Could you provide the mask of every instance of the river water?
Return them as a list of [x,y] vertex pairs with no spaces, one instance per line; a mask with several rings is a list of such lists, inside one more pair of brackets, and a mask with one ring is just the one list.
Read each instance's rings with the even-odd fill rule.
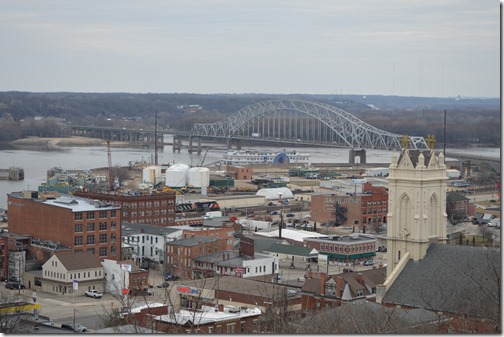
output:
[[[24,168],[25,179],[21,181],[0,180],[0,208],[7,208],[7,193],[31,189],[36,190],[41,183],[46,182],[47,171],[54,167],[60,167],[67,170],[100,168],[108,166],[107,146],[59,147],[55,149],[42,148],[37,150],[25,148],[0,148],[0,168],[4,169],[13,166]],[[202,154],[189,154],[186,147],[179,152],[173,152],[171,146],[165,146],[162,151],[158,153],[158,164],[164,164],[182,163],[189,165],[198,165],[204,159],[204,165],[221,160],[226,147],[213,144],[204,144]],[[276,149],[294,150],[311,154],[311,163],[348,163],[349,157],[349,149],[342,149],[307,147],[299,148],[284,147]],[[112,166],[127,166],[130,161],[141,161],[154,162],[154,153],[152,148],[112,147],[111,152]],[[379,150],[366,150],[367,163],[382,163],[387,167],[390,163],[394,151]],[[449,151],[500,158],[500,148],[479,148],[477,149],[446,149]]]

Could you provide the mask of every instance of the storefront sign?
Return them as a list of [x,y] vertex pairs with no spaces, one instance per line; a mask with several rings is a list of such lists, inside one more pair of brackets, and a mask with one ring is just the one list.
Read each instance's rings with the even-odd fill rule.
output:
[[201,293],[200,290],[191,287],[183,286],[178,286],[177,289],[179,293],[190,295],[198,295]]

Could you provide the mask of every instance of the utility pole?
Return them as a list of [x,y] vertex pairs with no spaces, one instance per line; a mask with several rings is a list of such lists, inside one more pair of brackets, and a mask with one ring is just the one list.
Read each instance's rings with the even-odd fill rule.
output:
[[445,157],[446,159],[446,152],[445,154],[446,148],[446,110],[444,110],[444,121],[443,140],[443,154]]
[[155,127],[154,131],[155,143],[155,164],[157,167],[158,163],[158,150],[157,127],[157,110],[155,110]]

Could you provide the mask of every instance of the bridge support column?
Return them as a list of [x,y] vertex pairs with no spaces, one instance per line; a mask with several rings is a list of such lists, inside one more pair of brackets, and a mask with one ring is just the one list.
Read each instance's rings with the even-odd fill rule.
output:
[[173,138],[173,148],[172,146],[173,152],[178,151],[180,154],[181,146],[182,148],[181,136],[177,135],[174,135]]
[[463,161],[461,165],[461,170],[460,170],[462,178],[463,177],[469,177],[471,174],[471,161],[469,160],[465,160],[467,161]]
[[366,150],[364,149],[357,150],[353,149],[352,148],[349,152],[349,164],[355,164],[355,158],[358,157],[360,158],[360,163],[362,164],[366,164]]
[[241,150],[241,140],[237,139],[229,138],[227,140],[227,149],[231,149],[233,146],[234,143],[235,145],[237,150]]
[[[200,137],[190,136],[189,139],[189,146],[188,153],[197,152],[199,155],[201,152],[201,139]],[[197,147],[196,151],[193,148],[193,139],[196,138],[197,140]]]

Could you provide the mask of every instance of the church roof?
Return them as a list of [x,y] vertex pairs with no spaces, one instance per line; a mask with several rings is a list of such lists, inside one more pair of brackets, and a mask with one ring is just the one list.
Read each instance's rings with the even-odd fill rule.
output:
[[[411,161],[411,162],[415,168],[416,168],[420,154],[423,154],[424,158],[425,158],[424,163],[425,166],[429,166],[428,165],[431,159],[431,153],[433,153],[429,150],[419,150],[416,149],[412,150],[408,150],[407,152]],[[399,157],[398,163],[400,163],[405,155],[406,151],[402,151]]]
[[499,252],[493,249],[437,244],[431,244],[426,255],[422,260],[416,261],[410,260],[385,295],[383,301],[384,303],[415,307],[438,311],[465,314],[475,317],[494,317],[500,305],[500,289],[501,262]]

